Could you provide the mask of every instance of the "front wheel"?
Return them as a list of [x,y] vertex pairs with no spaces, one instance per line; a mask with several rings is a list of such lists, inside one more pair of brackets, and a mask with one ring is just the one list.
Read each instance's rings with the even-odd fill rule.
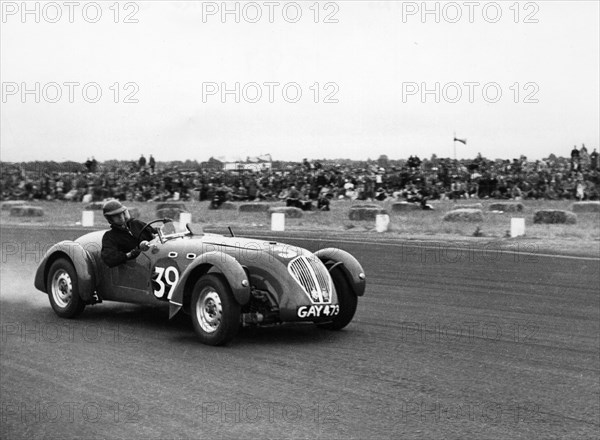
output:
[[78,281],[75,269],[71,263],[65,259],[62,258],[57,260],[52,264],[48,273],[47,284],[47,291],[52,308],[58,316],[65,318],[74,318],[83,312],[85,305],[79,294],[78,285]]
[[339,310],[339,314],[335,316],[331,322],[316,324],[320,327],[330,330],[339,330],[347,326],[353,318],[357,307],[357,296],[351,288],[341,268],[338,267],[333,269],[330,273],[334,284],[338,299],[340,309]]
[[192,295],[190,307],[192,319],[195,331],[201,341],[208,345],[223,345],[230,341],[237,333],[240,323],[240,306],[235,299],[228,284],[221,274],[209,274],[202,277],[196,282]]

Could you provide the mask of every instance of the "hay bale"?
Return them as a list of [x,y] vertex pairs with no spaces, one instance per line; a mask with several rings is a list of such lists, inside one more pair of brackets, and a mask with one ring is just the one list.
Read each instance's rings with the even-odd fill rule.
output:
[[577,221],[577,215],[569,211],[561,210],[539,210],[534,212],[534,223],[539,224],[575,224]]
[[420,204],[411,203],[407,202],[396,202],[391,205],[392,211],[393,212],[419,211],[423,209],[422,208]]
[[91,202],[84,207],[84,210],[102,210],[105,203],[106,202]]
[[18,206],[14,206],[10,208],[10,216],[15,217],[34,217],[43,216],[45,211],[40,207],[33,206],[27,205],[22,205]]
[[164,202],[157,204],[156,213],[157,218],[169,218],[174,220],[178,220],[181,212],[188,212],[186,208],[184,203],[180,202]]
[[351,205],[350,209],[357,208],[381,208],[379,205],[371,203],[358,203]]
[[600,212],[600,201],[588,201],[584,202],[577,202],[573,203],[571,210],[575,212],[595,213]]
[[201,192],[200,189],[189,189],[188,192],[189,200],[194,201],[200,201],[200,196]]
[[456,222],[480,222],[484,221],[483,212],[481,209],[458,209],[447,212],[443,217],[443,221]]
[[129,213],[131,218],[134,219],[138,219],[140,216],[140,212],[138,208],[128,208]]
[[172,202],[162,202],[157,204],[156,209],[157,211],[163,209],[178,209],[182,212],[187,212],[187,208],[183,202],[170,201]]
[[284,213],[286,217],[291,218],[302,218],[303,216],[303,212],[300,208],[294,207],[274,207],[269,209],[268,213],[269,213],[270,216],[272,213]]
[[387,214],[386,210],[378,206],[367,206],[355,205],[350,208],[349,213],[349,220],[375,220],[378,214]]
[[226,210],[236,210],[237,208],[235,204],[231,202],[223,202],[219,209]]
[[219,204],[215,203],[211,202],[209,202],[208,209],[211,210],[237,210],[237,206],[233,203],[228,201],[222,202]]
[[524,209],[524,205],[521,203],[508,202],[504,203],[503,201],[502,203],[496,202],[498,203],[493,203],[489,205],[488,209],[491,211],[514,212],[522,212]]
[[268,212],[270,206],[269,204],[261,203],[246,203],[241,205],[238,207],[239,212]]
[[482,210],[483,208],[483,204],[481,203],[473,203],[469,204],[455,204],[451,209],[451,210],[462,209],[477,209]]
[[26,205],[26,202],[21,200],[16,200],[18,201],[6,201],[1,203],[1,209],[2,211],[6,210],[10,211],[12,207],[17,206],[21,206]]
[[159,218],[167,218],[178,221],[179,220],[179,216],[183,211],[177,208],[163,208],[161,209],[157,209],[156,212],[156,217]]

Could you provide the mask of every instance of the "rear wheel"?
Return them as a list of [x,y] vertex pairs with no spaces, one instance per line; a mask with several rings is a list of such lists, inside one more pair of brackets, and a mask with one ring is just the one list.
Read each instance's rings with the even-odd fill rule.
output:
[[82,313],[85,307],[85,304],[79,295],[77,275],[73,265],[66,259],[60,258],[52,264],[48,273],[47,284],[47,290],[50,302],[53,309],[58,316],[65,318],[74,318]]
[[209,274],[202,277],[197,281],[192,294],[190,309],[194,328],[200,340],[207,345],[223,345],[230,341],[237,333],[240,323],[240,306],[235,299],[227,282],[221,274]]
[[335,316],[331,322],[317,324],[319,327],[331,330],[340,330],[349,324],[353,318],[357,307],[357,296],[351,288],[341,268],[337,267],[330,272],[336,291],[340,307],[338,315]]

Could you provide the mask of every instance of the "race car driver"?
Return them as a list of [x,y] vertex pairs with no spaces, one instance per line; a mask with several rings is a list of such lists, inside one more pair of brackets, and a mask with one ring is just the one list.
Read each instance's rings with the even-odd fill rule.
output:
[[110,200],[104,204],[103,209],[104,216],[110,225],[111,229],[104,234],[102,240],[101,259],[110,267],[114,267],[133,259],[137,258],[141,251],[147,250],[147,245],[140,248],[140,242],[147,240],[151,240],[157,232],[154,228],[149,227],[144,230],[138,240],[137,238],[144,227],[145,223],[136,219],[131,219],[128,209],[116,200]]

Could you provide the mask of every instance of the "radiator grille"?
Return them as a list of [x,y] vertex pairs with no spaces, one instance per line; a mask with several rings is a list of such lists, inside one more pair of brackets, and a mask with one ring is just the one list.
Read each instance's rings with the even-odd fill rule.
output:
[[331,303],[331,297],[332,285],[330,276],[324,265],[318,260],[300,256],[290,262],[288,268],[291,275],[301,286],[312,302],[317,303]]

